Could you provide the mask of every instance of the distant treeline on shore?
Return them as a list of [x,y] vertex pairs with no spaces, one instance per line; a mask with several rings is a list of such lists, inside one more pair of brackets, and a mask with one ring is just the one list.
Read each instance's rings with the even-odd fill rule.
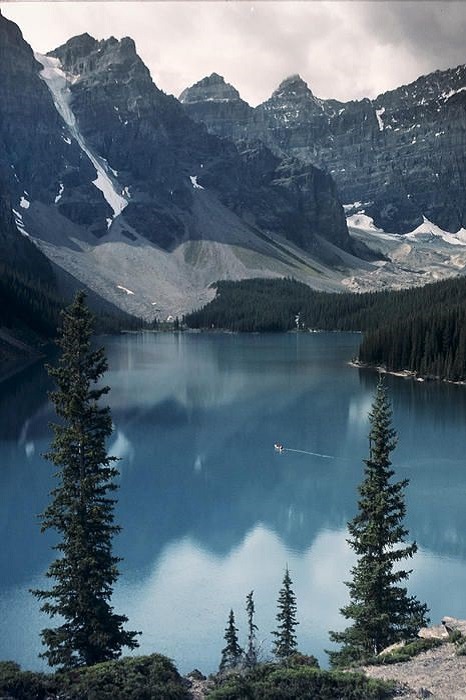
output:
[[306,285],[291,279],[254,279],[235,282],[223,281],[216,283],[216,297],[203,308],[186,316],[184,320],[188,327],[206,329],[224,329],[241,332],[264,332],[300,329],[362,331],[364,335],[359,351],[359,361],[371,365],[384,365],[388,371],[409,370],[422,376],[458,381],[466,378],[466,278],[459,277],[416,288],[398,291],[382,291],[359,294],[349,293],[327,293],[314,291]]

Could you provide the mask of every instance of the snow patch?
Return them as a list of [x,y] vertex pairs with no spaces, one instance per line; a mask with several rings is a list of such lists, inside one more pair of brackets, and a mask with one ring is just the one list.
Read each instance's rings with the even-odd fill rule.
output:
[[12,209],[13,214],[15,219],[15,224],[17,229],[22,235],[26,237],[31,238],[30,234],[26,231],[23,219],[21,213],[14,209]]
[[425,238],[429,236],[433,238],[439,238],[451,245],[462,246],[466,245],[466,229],[462,228],[455,233],[451,233],[443,230],[423,216],[423,223],[411,232],[403,235],[403,238],[414,241],[418,238]]
[[105,160],[95,155],[90,149],[80,131],[74,114],[71,108],[71,92],[69,87],[70,77],[63,70],[58,58],[35,54],[36,59],[44,66],[40,74],[41,79],[45,82],[51,93],[56,109],[68,127],[72,135],[82,150],[88,156],[95,168],[97,176],[93,183],[102,193],[105,199],[113,211],[113,218],[119,215],[127,205],[126,199],[119,194],[121,187],[117,190],[107,170],[112,170]]
[[30,202],[23,196],[21,196],[20,201],[20,207],[24,208],[25,209],[29,209],[30,205]]
[[198,176],[190,176],[190,180],[192,185],[194,189],[204,189],[204,187],[200,185],[197,181]]
[[379,132],[384,130],[384,125],[383,121],[382,116],[385,112],[385,107],[381,107],[383,108],[377,109],[376,108],[375,112],[379,128]]
[[127,288],[121,285],[117,285],[117,288],[123,291],[128,295],[134,295],[134,292]]
[[359,208],[363,206],[362,202],[358,201],[356,201],[356,202],[342,205],[345,212],[348,212],[354,209],[355,209]]
[[63,183],[60,183],[58,193],[54,200],[56,205],[59,202],[62,196],[64,190],[64,186]]
[[353,214],[347,218],[347,226],[371,232],[378,232],[383,233],[383,230],[376,227],[374,223],[373,218],[361,213],[362,214]]
[[71,139],[68,137],[66,137],[62,135],[61,137],[63,141],[69,145],[71,145]]
[[447,92],[442,93],[441,97],[445,102],[449,99],[454,95],[464,91],[466,91],[466,86],[464,86],[456,90],[450,90],[447,94]]

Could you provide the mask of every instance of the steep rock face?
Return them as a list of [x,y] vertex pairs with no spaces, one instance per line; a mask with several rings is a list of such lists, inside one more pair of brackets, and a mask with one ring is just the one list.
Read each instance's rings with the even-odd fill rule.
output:
[[13,208],[18,209],[21,202],[27,207],[29,202],[36,200],[51,205],[62,191],[56,208],[68,207],[67,216],[76,221],[81,219],[82,202],[86,202],[86,214],[88,222],[91,226],[95,217],[89,216],[91,210],[105,219],[106,205],[101,195],[92,184],[95,174],[95,170],[76,145],[67,136],[66,129],[54,106],[46,86],[40,78],[41,65],[35,60],[32,50],[24,40],[18,27],[0,14],[0,60],[2,67],[0,74],[0,167],[10,194]]
[[380,228],[397,233],[407,232],[421,223],[423,215],[448,231],[456,231],[466,225],[466,204],[464,193],[466,174],[466,65],[453,69],[438,72],[420,78],[411,84],[383,94],[371,101],[367,99],[345,103],[316,98],[300,76],[292,76],[284,81],[268,100],[251,111],[248,123],[230,125],[228,118],[221,122],[220,112],[213,116],[209,114],[203,119],[208,127],[224,137],[260,139],[279,154],[285,153],[327,170],[336,182],[341,201],[362,205]]
[[323,101],[316,98],[303,79],[298,75],[294,75],[285,79],[274,92],[269,100],[258,106],[254,111],[252,123],[252,130],[256,138],[265,133],[267,143],[283,152],[300,157],[311,147],[318,136],[326,131],[328,123]]
[[[265,147],[255,151],[257,157],[251,157],[252,149],[244,149],[208,133],[205,127],[192,121],[176,99],[163,93],[153,84],[149,72],[137,54],[132,39],[96,41],[87,35],[76,37],[50,54],[59,59],[71,82],[72,107],[82,133],[93,149],[103,157],[116,175],[121,188],[128,193],[124,219],[136,230],[151,240],[169,249],[192,237],[191,216],[194,188],[199,185],[215,192],[221,202],[257,228],[283,235],[307,250],[315,248],[317,234],[347,249],[351,246],[346,226],[331,180],[311,165],[283,163]],[[251,109],[238,98],[236,91],[214,74],[197,86],[186,98],[186,104],[236,104],[242,111]]]
[[[150,319],[159,314],[180,314],[210,299],[212,282],[220,278],[293,275],[320,288],[340,288],[340,273],[332,268],[361,263],[349,254],[353,249],[343,212],[331,178],[312,165],[275,153],[261,141],[236,143],[209,133],[204,124],[192,120],[178,100],[157,89],[130,38],[99,41],[87,34],[75,37],[46,56],[32,53],[17,26],[0,16],[0,50],[3,70],[0,74],[0,172],[5,172],[6,209],[11,229],[35,259],[36,250],[27,238],[34,238],[51,261],[72,280],[78,280],[115,305]],[[237,100],[233,89],[214,76],[207,87],[209,96]]]
[[278,234],[288,230],[288,237],[301,248],[318,253],[319,244],[315,237],[319,235],[345,250],[349,249],[344,212],[336,195],[335,186],[331,178],[322,171],[297,160],[280,158],[262,143],[238,142],[239,162],[227,160],[210,168],[201,178],[207,188],[221,186],[223,202],[255,227]]
[[182,92],[179,98],[187,113],[194,121],[207,123],[210,132],[222,137],[226,135],[230,137],[234,134],[235,138],[247,137],[247,128],[253,110],[240,96],[237,90],[231,85],[225,82],[224,77],[214,73]]

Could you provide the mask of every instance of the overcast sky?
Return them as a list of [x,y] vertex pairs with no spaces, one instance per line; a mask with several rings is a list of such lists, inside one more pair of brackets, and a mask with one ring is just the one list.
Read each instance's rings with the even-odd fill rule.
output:
[[63,43],[72,36],[85,32],[99,38],[131,36],[136,42],[138,52],[150,70],[155,83],[166,92],[178,95],[186,87],[215,71],[236,87],[244,99],[254,105],[266,99],[285,76],[298,72],[317,96],[344,100],[370,97],[413,80],[422,74],[466,62],[466,2],[382,0],[360,2],[356,0],[250,2],[246,0],[225,2],[41,2],[0,2],[3,14],[19,24],[27,41],[41,54]]

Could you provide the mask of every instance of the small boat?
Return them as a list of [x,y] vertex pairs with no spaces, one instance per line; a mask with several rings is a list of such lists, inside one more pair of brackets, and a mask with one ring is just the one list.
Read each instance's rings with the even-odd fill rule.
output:
[[285,450],[284,446],[280,443],[274,443],[274,448],[277,452],[281,453]]

